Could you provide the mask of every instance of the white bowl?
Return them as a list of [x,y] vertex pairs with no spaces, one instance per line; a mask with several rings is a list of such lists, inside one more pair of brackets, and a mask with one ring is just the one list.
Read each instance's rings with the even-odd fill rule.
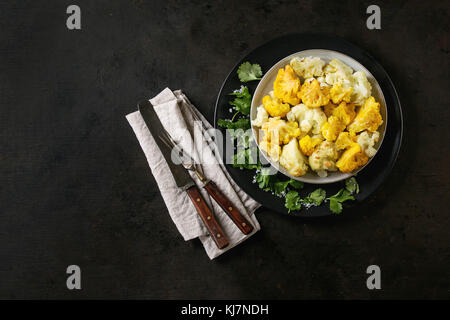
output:
[[[273,89],[273,85],[279,69],[289,64],[290,60],[295,57],[301,58],[311,56],[320,58],[327,63],[333,59],[337,59],[343,62],[349,66],[355,71],[364,71],[372,87],[372,95],[376,101],[380,103],[380,112],[384,123],[379,127],[380,139],[374,147],[378,151],[384,138],[387,121],[387,114],[385,98],[378,83],[371,73],[362,65],[357,61],[346,55],[335,51],[322,49],[312,49],[298,52],[284,58],[275,64],[270,70],[266,72],[264,76],[259,83],[253,95],[250,114],[251,119],[256,119],[257,107],[262,104],[262,98],[269,93]],[[277,162],[271,159],[261,148],[260,151],[268,162],[279,171],[290,178],[307,183],[320,184],[325,184],[337,182],[343,180],[352,176],[364,169],[376,155],[370,158],[367,164],[351,173],[343,173],[338,171],[334,172],[328,172],[328,177],[319,177],[316,173],[309,169],[308,173],[303,176],[295,177],[288,173],[286,169]],[[252,126],[253,138],[258,145],[259,128]]]

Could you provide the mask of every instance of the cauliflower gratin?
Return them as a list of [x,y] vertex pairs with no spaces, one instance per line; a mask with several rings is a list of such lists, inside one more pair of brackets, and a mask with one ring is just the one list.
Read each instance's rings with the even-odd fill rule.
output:
[[262,98],[262,103],[257,109],[256,117],[252,121],[252,126],[260,128],[259,146],[272,160],[278,162],[293,176],[304,176],[310,169],[321,177],[325,177],[329,171],[352,172],[365,165],[376,152],[375,145],[381,136],[377,130],[383,122],[380,110],[380,105],[371,94],[372,89],[364,71],[354,71],[340,60],[334,59],[327,64],[318,57],[309,57],[301,58],[295,57],[283,68],[279,69],[271,92]]

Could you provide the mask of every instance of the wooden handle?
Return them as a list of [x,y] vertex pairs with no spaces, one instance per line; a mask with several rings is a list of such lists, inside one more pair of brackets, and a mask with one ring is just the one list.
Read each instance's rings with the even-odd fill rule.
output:
[[227,214],[241,231],[246,235],[252,232],[253,226],[249,222],[231,202],[218,188],[214,183],[210,181],[205,186],[205,188],[208,192],[221,207]]
[[202,220],[207,228],[211,236],[219,249],[225,248],[229,243],[222,229],[213,215],[200,193],[197,187],[193,186],[186,190],[195,207]]

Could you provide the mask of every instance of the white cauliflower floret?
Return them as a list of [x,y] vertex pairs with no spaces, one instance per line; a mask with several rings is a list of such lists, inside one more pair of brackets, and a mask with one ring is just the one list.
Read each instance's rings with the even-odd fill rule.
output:
[[326,81],[325,77],[323,76],[321,76],[316,79],[320,82],[320,86],[323,87],[330,87],[330,86]]
[[252,121],[252,125],[257,127],[261,127],[263,123],[267,122],[269,118],[269,116],[266,110],[263,105],[262,105],[257,108],[257,114],[255,119],[253,120]]
[[332,59],[329,63],[324,69],[325,75],[325,80],[330,86],[337,82],[341,82],[344,87],[351,86],[352,82],[352,76],[353,70],[348,66],[344,63],[336,59]]
[[280,158],[280,163],[291,175],[296,176],[301,176],[307,173],[308,167],[306,163],[307,159],[300,151],[298,142],[296,138],[293,138],[288,144],[283,147]]
[[302,58],[296,57],[290,60],[290,64],[296,74],[306,79],[308,78],[320,76],[323,74],[323,69],[325,62],[318,57],[308,57]]
[[379,138],[379,132],[376,131],[371,134],[370,134],[366,131],[364,131],[358,136],[357,141],[361,148],[367,155],[368,157],[372,157],[376,154],[377,150],[373,146],[378,142]]
[[312,154],[309,158],[309,164],[312,170],[316,171],[321,177],[326,176],[326,171],[337,171],[336,162],[338,158],[338,153],[334,143],[327,141],[323,141],[319,146]]
[[298,121],[300,129],[301,129],[302,133],[307,133],[312,130],[312,134],[319,134],[322,126],[327,120],[325,113],[319,108],[308,108],[305,104],[300,104],[293,107],[287,115],[287,119],[290,121]]
[[362,71],[357,71],[352,75],[353,85],[352,85],[354,89],[353,92],[352,97],[352,101],[356,104],[362,105],[366,99],[370,97],[371,95],[371,91],[372,87],[367,79],[366,74]]

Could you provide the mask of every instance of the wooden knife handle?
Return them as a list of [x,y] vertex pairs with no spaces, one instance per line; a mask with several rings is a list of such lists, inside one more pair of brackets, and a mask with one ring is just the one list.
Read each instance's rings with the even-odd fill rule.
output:
[[225,248],[229,243],[225,234],[221,227],[216,220],[196,186],[193,186],[189,188],[188,187],[187,192],[195,207],[202,220],[207,228],[212,238],[215,242],[218,248],[221,249]]
[[221,207],[227,214],[241,231],[246,235],[252,232],[253,228],[252,224],[251,224],[231,202],[219,189],[211,180],[205,186],[205,188],[208,192]]

